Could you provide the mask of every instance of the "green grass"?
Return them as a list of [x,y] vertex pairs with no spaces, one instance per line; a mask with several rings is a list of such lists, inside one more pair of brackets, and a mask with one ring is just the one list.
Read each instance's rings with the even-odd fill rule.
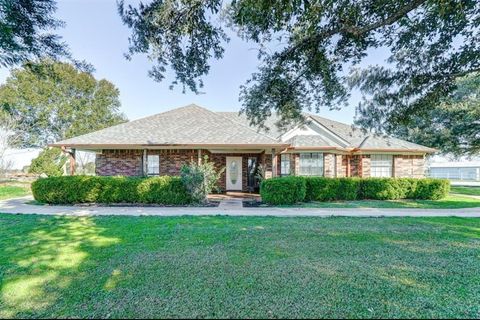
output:
[[475,187],[457,186],[452,186],[451,188],[451,192],[456,194],[460,194],[471,195],[480,196],[480,187]]
[[72,317],[91,318],[144,317],[283,318],[287,317],[332,318],[393,318],[480,318],[480,219],[454,218],[299,218],[235,217],[69,217],[14,215],[0,215],[0,317]]
[[18,185],[0,184],[0,200],[12,198],[25,196],[31,194],[30,190],[29,185],[22,186]]
[[443,199],[439,200],[374,200],[343,201],[321,202],[311,202],[303,203],[287,206],[281,206],[284,207],[293,207],[316,208],[406,208],[429,209],[448,209],[467,208],[480,207],[480,200],[472,197],[452,194]]

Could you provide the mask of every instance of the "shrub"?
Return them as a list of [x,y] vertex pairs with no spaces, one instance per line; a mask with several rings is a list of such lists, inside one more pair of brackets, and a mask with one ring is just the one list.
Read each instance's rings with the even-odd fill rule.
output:
[[193,161],[188,165],[183,165],[181,169],[181,178],[189,193],[194,201],[201,203],[207,202],[207,195],[217,188],[217,184],[225,168],[217,171],[213,163],[208,161],[208,156],[204,156],[204,161],[200,164]]
[[414,198],[419,199],[423,199],[436,200],[441,199],[447,196],[450,190],[450,184],[449,180],[443,179],[419,179],[417,182],[415,191],[414,192]]
[[[443,198],[448,194],[450,186],[448,180],[436,179],[392,178],[335,178],[313,177],[283,177],[262,181],[261,191],[261,195],[264,202],[271,204],[291,204],[302,201],[320,201],[370,199],[383,200],[410,199],[426,199],[437,200]],[[304,179],[305,189],[305,195],[302,199],[303,186],[298,187]]]
[[337,200],[357,200],[359,197],[360,193],[361,181],[362,179],[354,177],[350,178],[336,178],[339,182],[339,187],[337,191],[338,197],[337,195]]
[[340,180],[338,179],[334,179],[322,177],[306,177],[306,190],[305,201],[330,201],[338,199],[338,195]]
[[262,181],[260,187],[260,193],[263,201],[269,204],[277,205],[286,204],[292,204],[303,201],[305,199],[306,191],[306,179],[302,177],[296,177],[292,176],[290,177],[283,177],[268,179]]
[[99,203],[150,203],[168,205],[179,205],[191,203],[192,199],[179,177],[173,177],[167,176],[143,178],[135,177],[113,177],[91,176],[65,176],[63,177],[57,177],[41,178],[32,183],[32,190],[35,200],[45,203],[58,204]]
[[404,193],[401,189],[401,185],[397,179],[393,178],[366,178],[361,181],[361,193],[360,198],[364,199],[387,200],[391,200],[400,199]]

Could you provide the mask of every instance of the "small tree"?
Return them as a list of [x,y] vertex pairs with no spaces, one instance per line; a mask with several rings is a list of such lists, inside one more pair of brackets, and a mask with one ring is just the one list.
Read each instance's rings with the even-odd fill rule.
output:
[[200,164],[193,161],[188,165],[183,165],[181,169],[181,179],[190,194],[194,200],[199,203],[206,203],[208,194],[217,189],[217,182],[225,169],[225,167],[217,171],[213,163],[208,161],[208,156],[204,156],[204,161]]
[[14,134],[14,130],[16,129],[17,123],[15,119],[5,112],[1,111],[0,114],[0,174],[3,178],[8,171],[13,167],[13,161],[10,159],[8,159],[8,151],[14,147],[15,147],[18,142],[18,136]]
[[60,149],[56,148],[48,148],[39,153],[37,158],[33,159],[29,168],[29,173],[44,174],[48,176],[59,176],[63,175],[63,167],[67,160],[67,156],[64,155]]

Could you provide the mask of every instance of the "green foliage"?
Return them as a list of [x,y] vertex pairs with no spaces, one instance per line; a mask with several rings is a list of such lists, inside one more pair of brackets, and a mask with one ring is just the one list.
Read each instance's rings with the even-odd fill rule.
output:
[[281,177],[262,180],[260,187],[260,194],[264,202],[275,205],[284,204],[292,204],[303,201],[306,195],[306,180],[302,177],[288,176],[290,177]]
[[135,177],[116,177],[94,176],[65,176],[57,177],[41,178],[32,183],[32,192],[35,200],[43,203],[58,204],[99,203],[138,203],[172,205],[183,205],[191,203],[192,199],[188,193],[180,178],[176,177],[167,176],[143,178]]
[[0,66],[6,67],[10,67],[28,60],[45,56],[54,57],[69,56],[65,43],[60,42],[60,36],[50,33],[64,24],[51,16],[56,10],[56,0],[2,0],[0,3]]
[[362,196],[360,197],[365,199],[386,200],[394,200],[404,198],[407,190],[402,188],[402,186],[408,188],[409,184],[408,183],[400,184],[399,181],[401,180],[394,178],[366,178],[361,184],[361,190]]
[[337,194],[340,189],[340,180],[321,177],[312,177],[310,178],[306,178],[306,192],[305,201],[331,201],[337,199],[338,195]]
[[[262,183],[261,192],[262,200],[267,203],[276,205],[281,204],[291,204],[306,201],[360,200],[365,199],[382,200],[413,199],[419,199],[438,200],[446,197],[450,189],[450,181],[442,179],[387,178],[336,178],[314,177],[283,177],[266,180]],[[302,192],[301,188],[295,186],[296,184],[301,185],[301,179],[305,184],[305,196],[301,197]],[[290,178],[295,179],[290,182]]]
[[339,187],[337,191],[337,199],[348,200],[357,200],[359,196],[360,192],[361,185],[362,179],[360,178],[353,177],[351,178],[337,178],[339,181]]
[[17,122],[16,133],[20,147],[43,147],[49,143],[69,138],[108,127],[126,121],[125,117],[119,112],[120,104],[118,89],[109,81],[95,79],[91,73],[83,71],[70,64],[48,60],[29,63],[18,69],[14,69],[6,81],[0,88],[0,109],[7,111]]
[[[208,72],[212,58],[222,59],[226,26],[231,27],[246,41],[252,42],[259,47],[259,69],[241,89],[242,109],[253,124],[263,126],[268,115],[275,111],[279,113],[281,127],[292,120],[303,121],[302,110],[317,110],[323,107],[337,108],[347,103],[351,89],[358,89],[364,94],[364,101],[359,104],[360,123],[364,126],[384,130],[386,126],[406,125],[414,115],[425,117],[424,110],[432,109],[440,100],[455,90],[455,78],[480,70],[480,44],[478,36],[480,26],[478,0],[427,1],[369,0],[325,1],[295,1],[239,0],[222,2],[218,0],[198,1],[163,0],[126,8],[121,0],[119,10],[125,24],[132,30],[130,54],[143,53],[156,57],[151,75],[158,81],[163,80],[169,66],[175,75],[174,84],[179,83],[197,93],[202,84],[201,80]],[[365,58],[376,51],[387,55],[383,66],[373,65],[362,69],[358,67]]]
[[29,173],[41,174],[45,174],[48,176],[61,176],[63,173],[63,167],[68,159],[68,157],[62,153],[62,151],[58,148],[46,148],[40,152],[38,156],[32,160],[31,164],[28,169]]
[[201,164],[199,164],[193,161],[187,165],[183,165],[181,169],[181,178],[184,185],[194,201],[199,203],[203,203],[207,202],[207,195],[217,188],[217,184],[225,168],[217,171],[213,162],[208,162],[208,156],[205,156]]
[[480,74],[476,73],[457,80],[456,84],[457,88],[448,96],[442,99],[437,103],[426,105],[420,113],[412,113],[408,115],[408,122],[402,125],[385,126],[385,130],[396,135],[415,142],[437,148],[443,153],[450,154],[456,156],[474,156],[480,154],[480,126],[478,122],[480,118]]
[[133,32],[131,37],[128,58],[137,53],[149,54],[156,64],[149,73],[157,81],[163,80],[167,71],[166,67],[170,66],[176,74],[177,79],[171,83],[172,87],[180,82],[185,92],[185,86],[197,94],[199,89],[203,87],[201,76],[207,75],[210,68],[208,61],[212,57],[218,59],[223,56],[224,49],[220,44],[229,40],[222,28],[214,25],[215,20],[211,19],[212,15],[218,14],[222,1],[218,0],[186,1],[167,0],[163,1],[154,1],[148,5],[140,4],[138,8],[129,5],[125,7],[124,0],[120,0],[118,4],[119,12],[123,21]]
[[322,201],[345,200],[356,200],[359,196],[362,178],[337,178],[315,177],[305,177],[307,189],[306,194],[305,201]]
[[414,194],[415,199],[425,199],[436,200],[444,198],[448,194],[450,190],[450,181],[443,179],[424,179],[418,180]]

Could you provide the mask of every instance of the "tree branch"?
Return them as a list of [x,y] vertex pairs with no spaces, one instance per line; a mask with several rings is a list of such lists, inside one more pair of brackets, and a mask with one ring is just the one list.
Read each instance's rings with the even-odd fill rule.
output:
[[428,0],[415,0],[396,11],[393,15],[385,19],[376,22],[361,28],[354,26],[348,26],[346,25],[331,29],[325,30],[324,31],[309,37],[305,38],[296,45],[283,52],[279,56],[279,62],[280,64],[287,59],[287,57],[294,53],[295,51],[311,44],[332,36],[336,34],[342,34],[340,33],[350,34],[358,37],[359,36],[384,26],[391,25],[410,12],[416,9]]

